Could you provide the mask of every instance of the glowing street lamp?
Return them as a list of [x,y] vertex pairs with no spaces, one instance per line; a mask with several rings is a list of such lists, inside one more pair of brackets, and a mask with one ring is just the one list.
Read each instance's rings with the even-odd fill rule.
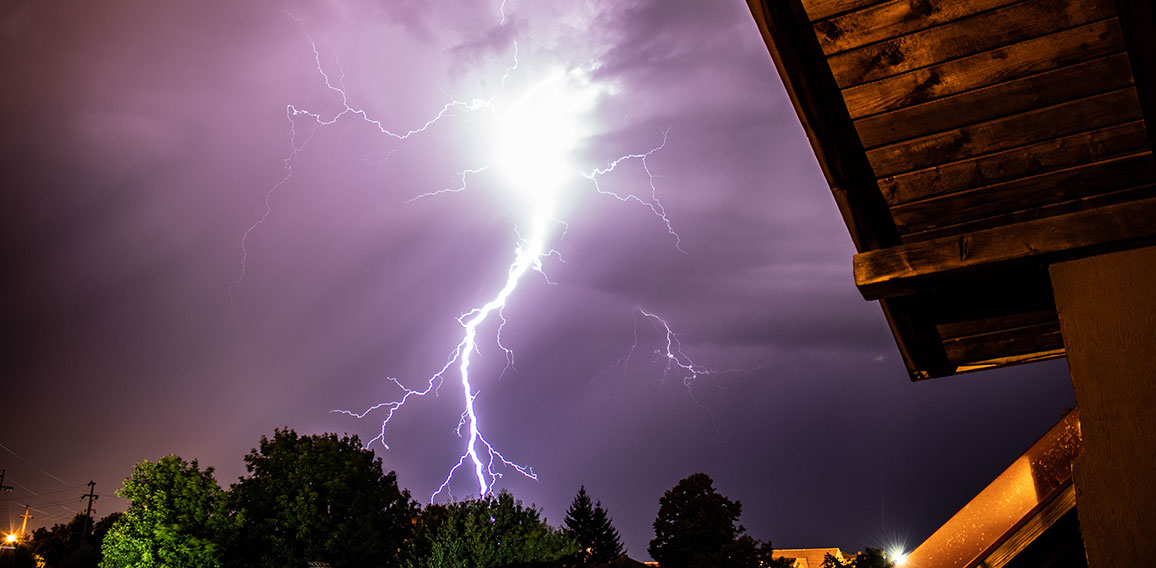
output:
[[897,567],[899,566],[903,566],[906,562],[908,554],[901,548],[896,548],[889,550],[887,555],[892,561],[892,565]]

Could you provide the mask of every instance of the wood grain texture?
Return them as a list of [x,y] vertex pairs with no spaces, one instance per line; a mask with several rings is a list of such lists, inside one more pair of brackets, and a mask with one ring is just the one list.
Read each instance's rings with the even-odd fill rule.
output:
[[878,184],[886,200],[892,206],[948,193],[956,192],[1103,159],[1150,148],[1143,121],[1136,121],[1048,140],[987,155],[879,179]]
[[814,21],[830,17],[838,14],[855,10],[881,2],[882,0],[802,0],[802,5],[810,21]]
[[881,79],[915,69],[971,55],[1113,16],[1115,10],[1110,0],[1029,0],[1003,8],[979,14],[943,25],[839,54],[827,59],[839,88],[846,88]]
[[868,150],[867,156],[877,176],[882,177],[982,155],[1076,133],[1128,122],[1141,118],[1139,102],[1134,88],[1126,88],[1094,96],[930,135]]
[[963,192],[905,204],[892,208],[892,214],[901,233],[914,233],[1010,213],[1034,209],[1053,204],[1148,184],[1156,183],[1156,164],[1150,151],[1146,151],[1015,180]]
[[937,325],[937,331],[944,340],[987,333],[993,330],[1001,330],[1053,322],[1057,321],[1057,314],[1054,310],[1037,310],[1020,312],[999,316]]
[[1123,247],[1156,239],[1156,197],[959,235],[903,245],[855,255],[853,263],[856,284],[865,298],[874,299],[892,296],[892,290],[907,295],[914,288],[933,285],[935,278],[949,276],[965,271],[1031,259],[1036,263],[1047,263],[1113,247]]
[[967,57],[912,71],[882,80],[843,90],[842,94],[851,118],[859,118],[937,99],[943,97],[1123,51],[1125,47],[1118,22],[1113,18],[1065,30]]
[[813,26],[824,53],[829,56],[877,42],[891,39],[995,8],[1011,4],[1020,0],[972,0],[965,2],[957,0],[892,0],[818,22]]
[[867,149],[964,126],[1122,88],[1132,84],[1132,75],[1127,53],[1118,54],[1034,75],[878,115],[868,117],[855,122],[861,141]]
[[904,235],[904,242],[914,242],[956,235],[1065,214],[1132,201],[1156,197],[1156,183],[1126,188],[1019,210],[964,222],[938,226],[936,228]]
[[944,340],[944,348],[949,360],[959,366],[1013,356],[1047,352],[1064,348],[1058,320],[1009,329],[999,329],[980,334]]

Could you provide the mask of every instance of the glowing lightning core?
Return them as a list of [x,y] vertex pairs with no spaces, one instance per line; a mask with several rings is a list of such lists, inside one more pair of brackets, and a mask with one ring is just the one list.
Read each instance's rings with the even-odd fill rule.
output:
[[[645,206],[664,223],[680,252],[679,240],[659,200],[647,159],[666,145],[666,131],[661,144],[647,152],[624,155],[591,172],[581,172],[571,161],[571,154],[580,141],[590,134],[582,128],[591,121],[583,120],[604,91],[580,70],[555,70],[547,74],[506,107],[497,105],[511,75],[518,67],[518,45],[513,43],[513,62],[507,69],[496,92],[487,98],[448,102],[433,117],[411,130],[391,131],[366,111],[352,106],[340,75],[335,81],[324,69],[316,44],[311,40],[315,65],[327,88],[340,96],[343,108],[330,118],[292,105],[287,106],[293,149],[284,161],[286,175],[266,193],[264,213],[242,236],[242,271],[234,286],[244,280],[245,241],[270,215],[270,197],[293,176],[293,164],[318,127],[332,126],[344,117],[354,117],[400,142],[423,132],[453,113],[490,113],[496,124],[487,146],[496,149],[483,165],[462,171],[460,187],[429,192],[417,196],[410,201],[466,190],[468,177],[492,170],[501,174],[516,206],[525,213],[521,221],[529,229],[520,235],[503,287],[486,303],[459,316],[458,320],[464,329],[461,341],[452,349],[444,365],[419,390],[407,387],[395,378],[388,379],[404,391],[400,399],[376,404],[361,412],[337,410],[360,419],[383,408],[386,414],[379,434],[368,443],[379,441],[387,447],[384,430],[397,411],[414,396],[423,397],[438,388],[456,365],[465,404],[456,433],[466,439],[463,452],[431,498],[431,502],[448,487],[458,469],[465,465],[474,473],[479,494],[486,495],[502,472],[494,470],[498,462],[536,481],[534,470],[506,459],[483,435],[475,403],[479,391],[471,382],[471,358],[478,351],[478,329],[493,316],[500,320],[494,340],[506,353],[508,366],[512,365],[512,352],[500,342],[505,320],[502,313],[521,280],[530,270],[542,272],[543,260],[555,252],[547,248],[556,227],[566,226],[557,218],[565,189],[584,177],[598,193]],[[598,179],[628,161],[639,160],[650,181],[649,196],[623,195],[602,189]],[[642,311],[644,316],[660,323],[666,331],[667,371],[673,366],[685,372],[684,382],[688,388],[695,378],[706,371],[683,357],[675,335],[659,316]],[[312,121],[312,130],[299,142],[296,121]],[[302,22],[290,14],[307,36]]]
[[[471,460],[481,495],[487,493],[494,475],[492,467],[484,464],[477,451],[479,442],[486,447],[490,464],[495,456],[524,474],[534,478],[533,473],[502,458],[480,434],[474,403],[476,396],[469,375],[470,356],[476,349],[477,327],[495,312],[501,312],[518,283],[530,268],[541,270],[542,259],[548,252],[546,248],[558,192],[565,181],[567,155],[577,143],[576,113],[580,107],[566,103],[575,99],[558,92],[559,76],[555,75],[533,87],[501,122],[499,163],[530,212],[530,232],[517,248],[504,286],[492,300],[464,316],[465,336],[461,345],[459,371],[465,402],[465,417],[469,431],[465,454]],[[454,473],[453,468],[434,496],[447,486]]]
[[[394,412],[412,396],[423,396],[430,393],[456,363],[464,398],[464,409],[458,432],[467,427],[465,450],[430,500],[445,490],[458,469],[468,463],[475,476],[479,493],[486,494],[500,473],[493,469],[497,461],[532,479],[537,479],[532,470],[506,459],[482,435],[475,406],[477,391],[470,381],[471,356],[477,351],[478,328],[495,314],[499,317],[523,276],[530,270],[541,271],[543,259],[552,253],[547,247],[554,227],[562,223],[555,218],[562,190],[578,172],[568,157],[583,135],[579,118],[592,107],[598,91],[587,83],[581,73],[556,70],[533,86],[508,108],[500,111],[493,104],[492,98],[481,106],[492,112],[498,123],[492,144],[497,150],[486,165],[462,172],[462,187],[422,194],[417,199],[431,197],[444,192],[465,190],[466,174],[475,174],[495,168],[502,173],[518,207],[524,211],[529,230],[519,241],[503,287],[490,301],[460,316],[459,321],[464,329],[463,339],[451,353],[446,365],[428,380],[423,390],[408,389],[393,379],[406,392],[400,400],[376,405],[360,413],[340,411],[360,418],[383,406],[389,409],[379,437],[384,444],[384,430]],[[639,155],[619,158],[606,170],[584,175],[590,179],[611,170],[618,162]],[[501,345],[499,325],[498,343],[509,355],[510,351]]]

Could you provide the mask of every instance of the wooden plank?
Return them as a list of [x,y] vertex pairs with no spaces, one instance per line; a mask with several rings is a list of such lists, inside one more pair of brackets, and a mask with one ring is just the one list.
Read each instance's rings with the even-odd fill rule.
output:
[[1056,350],[1033,353],[1019,356],[1012,356],[977,362],[958,366],[956,370],[956,374],[960,374],[1027,363],[1031,363],[1043,361],[1056,358],[1063,358],[1066,354],[1065,349],[1061,348]]
[[1053,216],[1126,202],[1156,197],[1156,184],[1147,184],[1128,188],[1026,209],[956,224],[941,226],[934,229],[904,235],[905,242],[914,242],[961,234]]
[[858,118],[928,101],[1055,68],[1123,51],[1125,47],[1118,22],[1112,18],[1047,35],[979,54],[912,71],[882,80],[843,90],[843,96],[851,116]]
[[834,16],[838,14],[858,9],[878,3],[884,0],[802,0],[802,4],[809,20],[814,21]]
[[899,236],[865,155],[832,76],[806,18],[799,0],[748,0],[748,4],[761,32],[838,205],[857,250],[862,251],[900,244]]
[[881,79],[915,69],[971,55],[1113,16],[1114,8],[1110,0],[1028,0],[997,10],[985,12],[946,24],[836,55],[827,59],[839,88],[846,88]]
[[828,61],[840,88],[847,88],[950,60],[964,57],[1109,17],[1115,13],[1109,0],[1028,0],[1002,9],[982,13],[943,25],[832,56]]
[[982,156],[879,179],[878,184],[887,202],[893,205],[997,183],[1024,176],[1046,172],[1150,148],[1144,122],[1137,120],[1131,122],[1096,130],[1084,132]]
[[1003,264],[1029,260],[1034,263],[1043,264],[1078,257],[1088,253],[1135,246],[1156,240],[1156,197],[969,233],[856,254],[852,263],[856,283],[864,297],[869,300],[908,294],[934,285],[936,280],[973,270],[998,267]]
[[892,0],[817,22],[814,27],[824,53],[829,56],[877,42],[891,39],[1019,1],[1015,0],[974,0],[963,2],[956,0]]
[[866,154],[878,178],[985,154],[1071,134],[1133,121],[1141,117],[1139,102],[1134,88],[1126,88],[1095,96],[930,135],[868,150]]
[[963,192],[905,204],[892,208],[892,214],[901,233],[914,233],[1015,212],[1030,210],[1052,204],[1149,184],[1156,182],[1156,164],[1150,151],[1146,151],[997,184]]
[[1049,310],[1036,310],[1025,312],[1020,312],[994,317],[942,324],[937,325],[937,329],[941,337],[945,340],[990,333],[994,330],[1003,330],[1058,321],[1055,309]]
[[867,149],[926,135],[1081,98],[1132,85],[1132,76],[1127,54],[1117,54],[1038,74],[878,115],[854,121],[861,140]]
[[987,333],[950,339],[942,342],[949,361],[958,366],[1014,356],[1053,351],[1064,348],[1058,320],[1054,320],[1050,322],[1009,329],[1003,329]]

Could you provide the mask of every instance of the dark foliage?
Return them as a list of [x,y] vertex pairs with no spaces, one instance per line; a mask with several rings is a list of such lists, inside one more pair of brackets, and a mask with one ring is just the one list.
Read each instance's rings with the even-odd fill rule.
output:
[[107,524],[103,522],[96,524],[102,529],[99,534],[92,530],[94,526],[91,518],[83,514],[78,514],[66,524],[58,523],[49,528],[39,528],[32,533],[32,537],[27,544],[29,551],[43,558],[47,566],[54,568],[96,568],[101,560],[100,549],[100,539],[107,530]]
[[578,549],[576,557],[578,566],[587,566],[607,563],[616,559],[624,553],[618,531],[613,527],[600,501],[593,504],[582,485],[567,511],[564,523],[566,533],[576,542]]
[[371,450],[363,448],[357,437],[339,437],[334,434],[299,436],[291,429],[276,430],[272,439],[262,437],[259,446],[244,457],[248,474],[235,484],[230,493],[240,527],[228,548],[226,565],[250,568],[289,568],[305,566],[307,562],[325,562],[336,568],[387,567],[400,565],[399,551],[410,534],[418,509],[407,491],[398,488],[394,471],[384,475],[381,462]]
[[535,508],[525,506],[506,491],[481,497],[442,505],[430,505],[422,513],[417,522],[414,539],[407,545],[406,566],[414,568],[544,568],[561,566],[563,560],[573,555],[575,548],[572,540],[546,523]]
[[741,514],[741,502],[731,500],[716,492],[711,478],[703,473],[695,473],[680,481],[663,495],[654,525],[655,537],[649,544],[648,551],[662,568],[696,568],[708,566],[718,568],[741,568],[773,565],[770,545],[747,536],[744,527],[736,524]]
[[825,557],[821,568],[892,568],[894,564],[890,561],[886,559],[885,553],[879,549],[868,547],[864,551],[857,554],[852,558],[844,562],[841,562],[836,558],[828,553]]

